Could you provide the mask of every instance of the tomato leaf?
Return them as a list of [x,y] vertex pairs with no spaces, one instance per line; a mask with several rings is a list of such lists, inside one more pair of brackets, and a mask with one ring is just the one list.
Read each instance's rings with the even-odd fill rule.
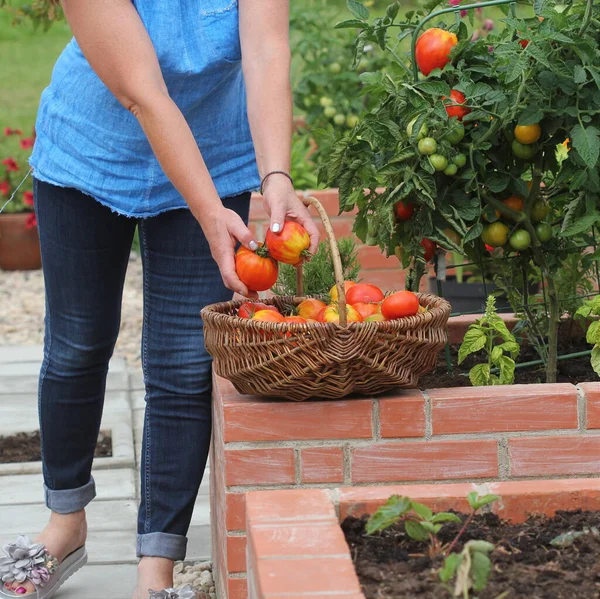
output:
[[463,243],[467,243],[479,237],[483,231],[483,223],[478,223],[470,228],[467,232],[463,240]]
[[600,131],[592,126],[585,128],[578,124],[571,130],[571,136],[573,147],[578,153],[587,166],[591,169],[595,167],[600,155]]
[[339,23],[335,25],[334,29],[357,28],[367,28],[367,23],[362,20],[353,19],[351,20],[347,20]]
[[518,125],[524,126],[538,124],[544,117],[544,113],[537,107],[532,107],[527,108],[521,113],[519,118]]
[[349,11],[358,19],[366,20],[369,19],[370,13],[368,9],[360,2],[356,0],[346,0]]
[[494,193],[499,193],[505,190],[508,186],[510,182],[510,176],[505,173],[494,173],[489,176],[486,182],[487,187]]
[[560,236],[565,237],[569,237],[583,233],[590,230],[596,223],[600,221],[600,213],[595,211],[577,219],[568,227],[560,232]]

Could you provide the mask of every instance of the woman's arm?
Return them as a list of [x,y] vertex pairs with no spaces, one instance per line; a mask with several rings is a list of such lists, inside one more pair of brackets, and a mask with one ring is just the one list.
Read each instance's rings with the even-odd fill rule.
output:
[[[248,98],[248,114],[261,177],[274,170],[290,171],[290,162],[292,127],[292,95],[290,83],[289,0],[239,0],[240,24],[240,33],[242,48],[242,62]],[[294,219],[304,226],[311,237],[311,253],[316,251],[319,237],[317,229],[307,209],[298,198],[289,179],[282,175],[272,175],[265,184],[264,198],[271,215],[271,228],[277,233],[277,225],[281,226],[285,220]]]
[[163,170],[184,198],[204,231],[225,283],[229,289],[247,296],[248,291],[236,275],[233,250],[237,240],[254,250],[252,234],[236,213],[225,209],[221,202],[193,135],[183,115],[169,96],[151,40],[131,0],[63,0],[63,6],[67,20],[85,56],[96,73],[123,106],[135,115],[144,131]]

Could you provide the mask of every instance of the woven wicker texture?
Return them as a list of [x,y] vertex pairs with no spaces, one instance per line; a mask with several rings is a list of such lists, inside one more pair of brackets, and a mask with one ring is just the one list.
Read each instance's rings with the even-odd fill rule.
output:
[[[428,310],[414,316],[393,321],[345,324],[345,299],[341,263],[334,236],[327,215],[316,199],[310,197],[306,202],[315,206],[324,223],[331,245],[338,292],[340,323],[279,323],[261,322],[237,317],[237,310],[243,301],[233,301],[211,305],[202,310],[206,348],[213,357],[215,372],[233,383],[238,392],[297,401],[313,398],[337,399],[355,393],[375,395],[392,388],[415,388],[420,376],[434,368],[439,352],[447,341],[447,322],[451,308],[446,300],[433,295],[419,294],[420,304]],[[264,301],[277,306],[282,312],[306,298],[275,297]],[[301,268],[299,278],[301,290]]]

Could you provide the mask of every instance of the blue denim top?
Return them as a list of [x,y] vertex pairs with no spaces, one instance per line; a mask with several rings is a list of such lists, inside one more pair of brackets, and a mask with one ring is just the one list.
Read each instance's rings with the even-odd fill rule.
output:
[[[60,56],[54,68],[50,85],[43,92],[36,124],[37,138],[30,161],[37,179],[56,185],[75,188],[95,198],[115,211],[128,216],[148,217],[164,211],[187,206],[158,163],[136,118],[121,105],[93,71],[74,38]],[[191,128],[220,196],[224,198],[257,188],[260,182],[246,109],[246,93],[242,71],[237,0],[134,0],[134,4],[153,42],[169,93],[182,112]]]

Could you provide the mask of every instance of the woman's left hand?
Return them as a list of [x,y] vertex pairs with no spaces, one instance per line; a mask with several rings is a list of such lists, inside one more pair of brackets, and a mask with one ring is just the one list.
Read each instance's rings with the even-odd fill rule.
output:
[[299,198],[291,183],[286,177],[274,175],[266,182],[263,196],[266,208],[270,215],[270,228],[273,233],[280,233],[285,221],[292,220],[303,226],[309,235],[311,242],[309,251],[312,255],[317,252],[319,241],[319,232],[316,225],[311,216],[309,210]]

